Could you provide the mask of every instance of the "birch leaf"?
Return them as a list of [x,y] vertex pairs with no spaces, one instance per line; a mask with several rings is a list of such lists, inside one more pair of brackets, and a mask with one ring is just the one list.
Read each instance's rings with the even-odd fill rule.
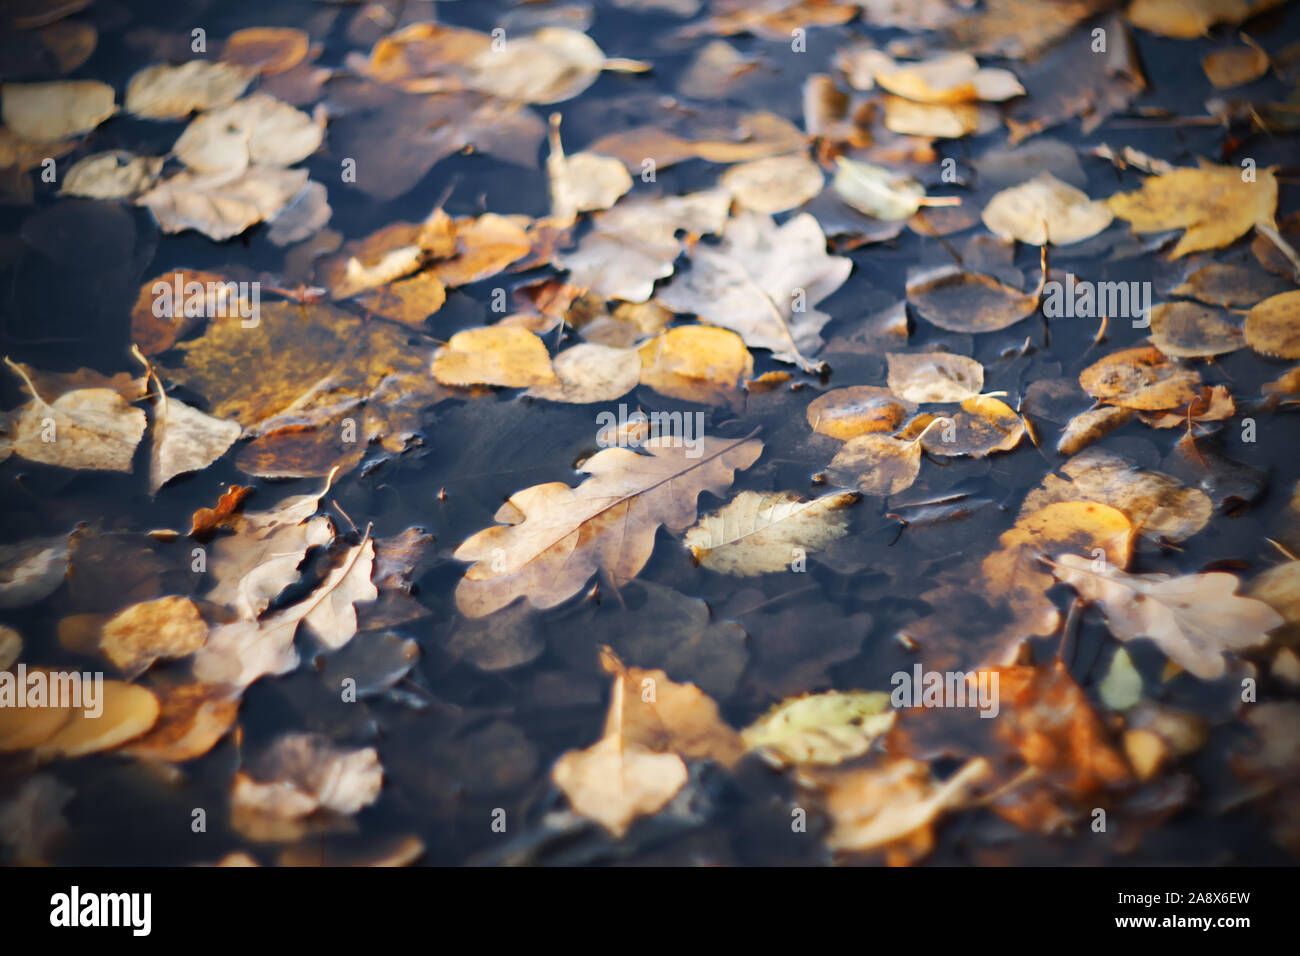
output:
[[950,353],[932,352],[915,354],[901,353],[887,353],[889,389],[900,398],[915,403],[937,402],[942,403],[965,401],[978,395],[983,387],[984,369],[980,363],[969,357]]
[[159,658],[177,659],[186,657],[203,647],[209,629],[200,616],[196,605],[188,597],[168,596],[156,600],[138,603],[120,612],[105,624],[99,642],[99,651],[129,679],[139,675]]
[[917,212],[925,195],[925,188],[918,180],[877,165],[856,161],[843,157],[837,157],[833,188],[844,202],[865,214],[881,220],[896,221],[909,219]]
[[1054,245],[1073,244],[1096,235],[1112,222],[1113,214],[1105,202],[1093,201],[1082,191],[1058,179],[1049,172],[1043,172],[1032,179],[994,194],[983,210],[982,219],[991,232],[1002,238],[1040,246],[1050,241]]
[[696,499],[702,491],[718,492],[730,485],[735,470],[746,468],[758,458],[763,444],[756,439],[727,440],[703,435],[694,450],[663,436],[644,443],[645,456],[624,448],[603,448],[581,466],[590,477],[576,488],[557,482],[533,486],[513,495],[496,514],[498,525],[480,531],[461,544],[452,556],[473,563],[456,589],[456,606],[469,617],[483,617],[523,596],[537,609],[553,608],[579,591],[596,571],[603,571],[615,585],[636,576],[649,558],[658,526],[680,532],[696,519]]
[[830,692],[780,702],[742,733],[745,745],[779,767],[804,764],[837,764],[865,753],[874,740],[889,730],[896,716],[890,705],[890,694],[882,692]]
[[0,87],[1,109],[4,125],[11,131],[30,143],[49,143],[89,132],[116,112],[114,88],[104,83],[91,80],[75,80],[40,83],[4,84]]
[[745,576],[786,570],[800,554],[820,550],[828,543],[846,534],[849,517],[845,510],[859,499],[856,494],[844,492],[828,494],[808,502],[793,492],[761,493],[745,490],[720,510],[705,516],[686,533],[684,540],[698,564],[717,572]]
[[239,98],[253,77],[252,73],[233,64],[196,59],[179,65],[160,63],[142,69],[133,76],[127,85],[124,107],[127,112],[140,117],[159,120],[183,119],[193,112],[214,109],[227,106]]

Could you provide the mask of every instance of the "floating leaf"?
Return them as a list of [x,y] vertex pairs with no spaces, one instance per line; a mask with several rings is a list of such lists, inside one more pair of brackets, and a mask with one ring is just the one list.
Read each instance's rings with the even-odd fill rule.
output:
[[113,680],[104,680],[101,689],[102,712],[94,716],[74,707],[70,719],[54,734],[39,745],[35,753],[42,758],[72,758],[112,749],[147,732],[157,721],[160,710],[158,699],[153,693],[142,687]]
[[1138,410],[1158,410],[1180,406],[1195,397],[1201,379],[1196,372],[1171,362],[1157,348],[1137,347],[1112,353],[1085,369],[1079,376],[1080,384],[1088,394],[1110,404]]
[[1139,191],[1114,195],[1107,201],[1114,214],[1129,221],[1133,230],[1138,233],[1159,232],[1176,228],[1187,229],[1169,256],[1176,259],[1189,253],[1226,246],[1258,224],[1273,227],[1277,201],[1277,182],[1272,168],[1259,169],[1254,180],[1245,182],[1241,168],[1234,166],[1217,166],[1203,161],[1199,168],[1179,168],[1165,174],[1148,177]]
[[910,219],[917,212],[925,198],[925,187],[914,178],[900,174],[881,166],[859,162],[843,157],[837,157],[833,186],[837,195],[850,206],[877,219],[893,221]]
[[895,433],[916,410],[910,401],[902,400],[890,390],[873,386],[851,386],[829,390],[809,404],[806,414],[809,425],[817,432],[841,440],[847,440],[871,432]]
[[169,596],[133,605],[120,612],[104,625],[98,649],[116,668],[130,679],[148,669],[158,658],[177,659],[187,657],[205,644],[208,628],[192,600],[179,596]]
[[1038,307],[1038,296],[1025,294],[987,275],[965,271],[957,267],[947,267],[920,276],[908,283],[907,292],[908,300],[921,316],[940,328],[950,331],[979,333],[997,331],[1011,326],[1032,314]]
[[686,448],[679,435],[649,439],[643,446],[645,456],[624,448],[605,448],[586,460],[581,469],[591,476],[575,489],[558,482],[530,487],[512,496],[495,515],[500,524],[476,533],[458,547],[453,557],[473,564],[456,589],[457,608],[469,617],[482,617],[522,596],[542,610],[559,604],[580,590],[599,569],[615,584],[634,578],[649,558],[659,524],[680,532],[696,519],[696,499],[702,490],[719,491],[730,485],[734,471],[748,467],[761,453],[762,443],[755,439],[728,440],[700,435],[696,449]]
[[191,113],[229,106],[242,94],[252,78],[251,72],[233,64],[196,59],[176,66],[163,63],[152,65],[136,73],[127,84],[124,106],[126,112],[149,119],[166,120],[183,119]]
[[919,474],[923,438],[933,427],[945,424],[947,419],[934,419],[915,437],[902,439],[876,433],[862,434],[847,441],[832,460],[827,469],[828,478],[842,485],[855,487],[865,494],[887,496],[898,494],[913,484]]
[[888,731],[894,722],[895,714],[890,705],[890,694],[881,692],[830,692],[797,698],[776,705],[741,734],[749,750],[758,750],[765,758],[779,766],[810,764],[834,765],[865,753],[875,739]]
[[1068,245],[1094,236],[1111,223],[1113,214],[1105,202],[1089,200],[1087,194],[1059,180],[1049,172],[1044,172],[1022,184],[1002,190],[989,201],[982,214],[983,223],[998,237],[1040,246],[1050,242],[1055,245]]
[[218,242],[238,235],[256,223],[272,218],[305,187],[308,180],[308,171],[250,166],[236,173],[227,171],[210,174],[180,172],[159,184],[138,198],[135,203],[150,209],[159,225],[165,232],[172,233],[193,229]]
[[1164,354],[1178,358],[1205,357],[1232,352],[1244,346],[1245,342],[1241,329],[1227,314],[1219,310],[1192,303],[1179,302],[1158,305],[1152,308],[1149,315],[1152,343]]
[[592,343],[581,343],[562,351],[555,358],[552,365],[557,384],[535,385],[529,389],[528,395],[548,400],[579,404],[589,404],[613,400],[627,393],[640,382],[642,369],[641,356],[636,349],[618,348]]
[[731,193],[740,207],[759,213],[771,214],[788,210],[801,206],[821,192],[824,182],[824,176],[820,168],[803,153],[764,158],[733,166],[720,177],[719,185]]
[[535,334],[519,327],[499,325],[466,330],[456,334],[435,354],[432,370],[435,379],[443,385],[492,385],[515,388],[559,384],[544,344]]
[[889,390],[907,402],[960,402],[977,396],[983,387],[984,370],[980,363],[966,356],[941,352],[924,353],[887,353]]
[[641,345],[638,349],[641,361],[641,382],[661,394],[702,404],[728,404],[736,398],[740,382],[753,374],[753,359],[740,336],[730,330],[701,325],[670,328]]
[[849,516],[842,511],[858,500],[854,493],[832,493],[807,502],[794,492],[760,493],[745,490],[720,510],[705,516],[687,532],[683,540],[698,564],[717,572],[744,576],[786,570],[804,554],[820,550],[829,542],[846,534]]
[[114,88],[101,82],[89,80],[21,84],[7,83],[0,86],[1,114],[6,127],[18,136],[31,143],[50,143],[88,132],[116,113]]
[[9,608],[20,607],[37,602],[55,591],[62,583],[68,570],[70,542],[66,535],[46,538],[36,538],[0,546],[0,607]]
[[1244,327],[1245,340],[1255,351],[1267,356],[1292,359],[1300,358],[1300,291],[1290,291],[1273,296],[1255,305],[1246,316]]
[[1094,562],[1075,555],[1061,555],[1054,561],[1054,573],[1086,599],[1102,605],[1115,638],[1126,641],[1144,637],[1151,639],[1170,659],[1201,679],[1212,680],[1225,674],[1224,655],[1230,651],[1260,646],[1268,640],[1268,632],[1284,623],[1283,618],[1261,601],[1235,595],[1239,579],[1229,573],[1215,572],[1174,577],[1164,574],[1129,574],[1111,566],[1096,566]]

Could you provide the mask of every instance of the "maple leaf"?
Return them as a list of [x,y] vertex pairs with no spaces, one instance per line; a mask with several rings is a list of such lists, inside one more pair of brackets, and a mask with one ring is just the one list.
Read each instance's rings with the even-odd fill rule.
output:
[[1268,633],[1283,624],[1285,620],[1262,601],[1236,595],[1238,580],[1233,574],[1214,572],[1173,577],[1166,574],[1129,574],[1108,565],[1096,567],[1093,561],[1077,555],[1060,555],[1054,563],[1054,574],[1085,598],[1103,606],[1113,634],[1122,641],[1146,637],[1154,641],[1168,657],[1194,675],[1209,681],[1225,674],[1225,652],[1259,646],[1268,641]]
[[777,360],[797,364],[810,371],[822,367],[807,358],[824,344],[819,331],[831,317],[812,307],[841,286],[853,267],[848,258],[827,255],[825,237],[815,218],[808,214],[798,215],[778,227],[768,215],[744,211],[727,223],[718,246],[695,246],[691,270],[661,293],[658,300],[676,312],[693,312],[704,321],[737,331],[749,346],[772,350]]
[[696,449],[689,449],[676,437],[662,436],[644,443],[645,456],[624,448],[605,448],[586,461],[581,469],[591,476],[576,488],[557,482],[532,486],[514,494],[494,516],[502,524],[477,532],[459,546],[452,557],[473,563],[456,589],[457,608],[469,617],[483,617],[523,596],[536,608],[554,607],[578,592],[599,569],[615,584],[634,578],[649,558],[658,526],[681,531],[697,518],[696,500],[701,491],[717,492],[730,485],[735,470],[749,467],[761,454],[762,442],[751,437],[733,440],[702,436]]

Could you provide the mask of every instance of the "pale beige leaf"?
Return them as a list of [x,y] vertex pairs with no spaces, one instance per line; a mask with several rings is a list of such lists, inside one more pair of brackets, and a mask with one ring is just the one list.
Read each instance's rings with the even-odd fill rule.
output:
[[1111,223],[1114,215],[1105,202],[1090,200],[1086,193],[1058,179],[1049,172],[1042,172],[1032,179],[1001,191],[992,197],[982,213],[983,222],[994,234],[1002,238],[1040,246],[1050,242],[1055,245],[1068,245],[1094,236]]
[[3,122],[8,129],[29,143],[48,143],[89,132],[117,111],[113,87],[93,79],[24,84],[6,83],[0,86]]
[[171,234],[193,228],[218,242],[239,234],[254,224],[272,218],[303,189],[308,180],[308,170],[250,166],[240,171],[204,174],[182,171],[159,184],[136,200],[137,205],[148,207],[163,230]]
[[527,395],[547,400],[577,404],[589,404],[613,400],[635,388],[641,377],[641,356],[635,348],[618,348],[592,343],[580,343],[562,351],[555,358],[552,364],[558,384],[536,385],[529,389]]
[[197,606],[188,597],[168,596],[133,605],[120,612],[105,624],[99,640],[99,651],[128,678],[133,678],[148,668],[159,658],[175,659],[187,657],[203,646],[207,637],[208,627],[199,614]]
[[849,517],[845,510],[858,500],[856,494],[844,492],[832,493],[807,502],[794,492],[759,493],[744,490],[722,509],[705,516],[685,534],[684,541],[699,564],[717,572],[745,576],[785,570],[802,555],[821,550],[830,542],[846,534]]
[[141,70],[132,77],[127,86],[124,105],[126,112],[142,117],[161,120],[183,119],[192,112],[224,107],[234,102],[243,92],[253,77],[251,72],[233,64],[195,59],[179,65],[155,64]]
[[980,363],[971,358],[953,353],[932,352],[928,353],[887,353],[888,371],[888,387],[898,397],[910,402],[922,403],[929,402],[960,402],[978,395],[983,388],[984,370]]

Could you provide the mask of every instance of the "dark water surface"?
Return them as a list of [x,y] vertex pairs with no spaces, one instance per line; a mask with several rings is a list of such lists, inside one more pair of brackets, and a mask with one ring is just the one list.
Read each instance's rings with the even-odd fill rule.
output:
[[[379,539],[418,525],[436,535],[438,560],[417,582],[428,616],[392,629],[420,643],[420,662],[396,690],[340,709],[327,664],[254,684],[243,698],[239,740],[229,737],[203,758],[166,772],[110,754],[55,764],[51,772],[76,793],[65,811],[71,830],[52,860],[64,864],[212,862],[240,848],[271,862],[277,848],[252,846],[224,820],[230,777],[242,760],[288,730],[320,731],[342,746],[376,746],[386,771],[382,798],[330,841],[361,850],[408,833],[421,837],[429,864],[503,860],[508,853],[549,862],[816,864],[827,858],[819,839],[790,833],[791,782],[752,761],[731,775],[701,766],[685,797],[617,843],[591,828],[543,839],[545,812],[565,806],[547,779],[556,758],[599,737],[610,693],[595,648],[611,642],[630,664],[661,666],[643,610],[665,587],[708,602],[716,623],[734,619],[749,637],[699,679],[734,726],[745,726],[784,694],[839,688],[881,689],[914,658],[892,635],[928,611],[919,597],[943,571],[971,574],[1015,518],[1021,500],[1062,458],[1025,440],[1012,453],[923,465],[921,480],[898,499],[911,502],[961,491],[980,504],[971,516],[936,527],[900,530],[877,498],[854,510],[854,534],[864,540],[864,568],[841,574],[814,560],[805,574],[737,579],[699,569],[666,532],[624,603],[573,601],[538,616],[536,636],[546,650],[525,666],[490,673],[456,657],[446,646],[457,621],[452,592],[465,567],[449,555],[516,490],[545,481],[578,482],[574,465],[595,450],[595,414],[608,407],[539,403],[505,390],[484,399],[445,401],[425,414],[421,447],[341,478],[329,497]],[[220,245],[194,233],[162,237],[146,211],[117,203],[62,199],[38,182],[35,206],[0,206],[0,312],[4,354],[46,370],[139,371],[128,353],[130,307],[143,281],[176,266],[280,273],[284,254],[260,228]],[[709,411],[710,433],[739,436],[761,426],[765,452],[731,489],[819,491],[812,477],[826,466],[837,444],[810,434],[803,410],[825,387],[885,383],[884,356],[836,346],[863,318],[901,300],[909,270],[952,261],[942,242],[906,230],[894,241],[851,249],[852,277],[819,307],[834,318],[823,332],[830,377],[754,398],[742,413]],[[1032,837],[976,813],[945,824],[931,862],[1286,862],[1256,815],[1247,810],[1215,814],[1215,786],[1238,731],[1222,728],[1194,764],[1201,792],[1170,820],[1121,852],[1075,839]],[[145,439],[132,476],[60,471],[13,458],[0,465],[4,543],[96,523],[103,532],[183,527],[229,483],[249,484],[231,459],[148,495]],[[231,31],[248,26],[301,26],[325,44],[320,64],[340,67],[350,49],[346,26],[358,7],[268,0],[261,2],[100,2],[79,16],[100,26],[99,48],[73,76],[104,80],[118,89],[150,58],[127,41],[140,26],[180,35],[202,24],[214,46]],[[326,146],[302,165],[329,188],[333,229],[353,240],[396,220],[419,220],[452,188],[444,207],[452,215],[549,212],[545,175],[479,153],[449,157],[400,199],[380,203],[338,181],[338,157],[327,135]],[[1243,445],[1236,426],[1222,432],[1223,452],[1268,474],[1266,489],[1250,507],[1217,517],[1179,551],[1143,545],[1130,570],[1188,573],[1216,563],[1248,577],[1276,560],[1264,540],[1286,506],[1297,474],[1297,419],[1284,410],[1258,416],[1258,442]],[[675,90],[677,75],[703,40],[673,46],[663,40],[682,19],[599,4],[589,33],[608,55],[653,60],[649,76],[606,73],[581,96],[538,112],[561,111],[568,150],[643,119],[640,103]],[[1005,390],[1014,406],[1032,381],[1076,375],[1103,354],[1144,341],[1145,332],[1116,321],[1099,348],[1091,320],[1059,320],[1047,340],[1037,316],[993,335],[953,334],[917,321],[908,347],[944,346],[984,363],[987,390]],[[1256,136],[1228,156],[1221,126],[1111,122],[1084,138],[1073,120],[1044,134],[1074,144],[1129,145],[1181,166],[1199,156],[1235,163],[1248,154],[1260,166],[1297,164],[1294,138]],[[744,52],[763,55],[762,77],[727,105],[772,110],[801,124],[800,87],[855,36],[884,42],[901,32],[858,24],[809,30],[808,53],[750,36],[727,38]],[[1134,31],[1150,87],[1134,104],[1197,116],[1213,91],[1198,64],[1222,40],[1174,41]],[[1053,265],[1098,280],[1151,280],[1167,290],[1180,269],[1151,253],[1117,257],[1114,248],[1138,248],[1119,219],[1099,240],[1053,253]],[[75,156],[115,148],[161,156],[184,126],[119,116],[99,128]],[[25,635],[27,657],[53,665],[92,666],[59,648],[54,630],[63,612],[56,597],[0,617]],[[508,275],[454,291],[426,328],[437,339],[492,321],[490,290],[522,279]],[[1247,399],[1288,367],[1244,349],[1203,367],[1203,378]],[[1134,420],[1098,445],[1164,471],[1181,429],[1157,431]],[[1116,646],[1096,613],[1086,615],[1074,655],[1073,676],[1093,695]],[[1234,685],[1183,678],[1160,689],[1164,702],[1219,719],[1231,713]],[[927,184],[981,206],[988,196],[969,161],[1006,142],[1004,129],[939,147],[958,160],[969,190]],[[513,4],[407,3],[403,21],[435,8],[440,21],[489,31]],[[664,195],[711,186],[724,167],[691,160],[658,173]],[[1251,24],[1250,33],[1272,51],[1300,35],[1300,13],[1294,5]],[[1084,157],[1089,196],[1136,188],[1141,177]],[[258,483],[255,510],[320,486],[318,479]],[[795,662],[827,656],[825,677],[806,687],[787,686]],[[621,400],[650,409],[699,410],[642,388]],[[1012,268],[1030,289],[1038,276],[1038,249],[1020,245]],[[182,542],[143,544],[168,569],[183,568]],[[1287,86],[1272,75],[1233,94],[1283,99]],[[108,572],[124,588],[157,570],[143,559]],[[1131,647],[1142,673],[1158,677],[1163,659],[1149,647]],[[4,409],[27,400],[15,379],[0,377]],[[490,831],[491,811],[501,806],[513,822],[507,838]],[[172,569],[167,593],[204,593],[210,580],[177,590],[186,576]],[[1252,262],[1246,239],[1217,256],[1218,261]],[[189,830],[194,807],[210,808],[207,834]],[[1278,219],[1296,207],[1297,189],[1282,185]],[[0,790],[26,771],[0,761]],[[785,367],[756,350],[756,373]],[[362,651],[383,634],[363,634]],[[702,511],[722,503],[704,495]]]

